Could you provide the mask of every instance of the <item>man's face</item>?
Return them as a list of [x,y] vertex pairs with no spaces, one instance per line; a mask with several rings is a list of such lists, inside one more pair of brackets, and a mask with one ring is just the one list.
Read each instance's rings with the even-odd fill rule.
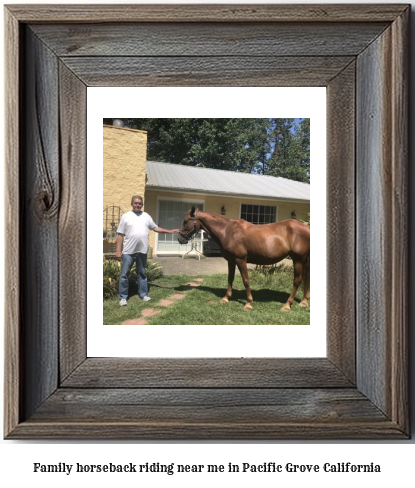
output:
[[142,200],[138,199],[134,199],[132,203],[133,211],[136,213],[140,212],[142,208],[143,204]]

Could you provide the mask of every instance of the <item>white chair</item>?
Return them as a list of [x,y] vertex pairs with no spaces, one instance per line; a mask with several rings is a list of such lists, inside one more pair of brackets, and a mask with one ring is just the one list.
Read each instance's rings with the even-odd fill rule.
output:
[[[192,257],[197,257],[200,262],[201,257],[202,258],[206,258],[206,257],[203,253],[203,243],[208,241],[208,239],[204,238],[204,232],[202,229],[200,232],[201,237],[199,238],[195,238],[190,241],[191,243],[191,249],[182,255],[182,260],[183,258],[184,260],[185,256]],[[199,250],[198,248],[199,245]]]

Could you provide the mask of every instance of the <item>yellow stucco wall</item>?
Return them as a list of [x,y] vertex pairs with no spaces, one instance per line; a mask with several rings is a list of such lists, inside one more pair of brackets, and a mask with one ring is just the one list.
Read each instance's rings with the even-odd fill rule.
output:
[[[147,188],[145,195],[144,210],[150,214],[156,223],[158,217],[157,212],[158,208],[157,204],[159,198],[184,201],[188,200],[193,201],[203,201],[205,211],[215,213],[221,213],[221,208],[224,204],[226,211],[226,216],[232,218],[236,219],[240,218],[240,214],[241,204],[249,204],[273,206],[277,206],[277,220],[279,221],[291,218],[291,212],[295,211],[297,219],[306,219],[307,215],[310,211],[310,203],[289,202],[270,199],[253,199],[241,197],[235,197],[211,195],[205,195],[194,193],[159,191],[152,190]],[[151,231],[150,238],[150,245],[155,251],[155,233]]]
[[121,206],[124,212],[131,210],[131,196],[138,195],[144,196],[146,179],[147,139],[147,132],[136,130],[111,126],[103,126],[103,211],[108,206],[116,205]]

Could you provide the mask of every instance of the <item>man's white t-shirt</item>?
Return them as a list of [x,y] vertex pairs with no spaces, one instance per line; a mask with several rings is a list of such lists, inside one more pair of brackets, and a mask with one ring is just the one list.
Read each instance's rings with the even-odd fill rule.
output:
[[117,230],[118,234],[124,234],[122,254],[147,253],[149,246],[149,236],[150,230],[153,230],[158,227],[153,221],[150,215],[145,212],[134,213],[133,210],[123,214]]

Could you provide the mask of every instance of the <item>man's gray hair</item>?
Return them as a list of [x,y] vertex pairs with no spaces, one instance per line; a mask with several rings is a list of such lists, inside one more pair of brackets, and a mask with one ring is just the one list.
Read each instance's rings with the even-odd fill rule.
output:
[[143,203],[143,198],[139,195],[134,195],[133,197],[132,195],[131,201],[131,205],[132,205],[134,200],[136,199],[140,199]]

